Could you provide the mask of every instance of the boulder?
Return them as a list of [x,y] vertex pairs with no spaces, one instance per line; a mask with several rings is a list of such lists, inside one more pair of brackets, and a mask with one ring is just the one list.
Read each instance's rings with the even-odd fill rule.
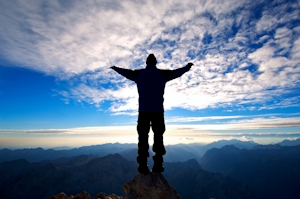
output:
[[80,192],[82,193],[77,194],[74,198],[75,199],[91,199],[91,197],[89,193],[85,191]]
[[54,196],[46,198],[47,199],[74,199],[74,196],[73,195],[69,196],[68,196],[64,193],[62,192]]
[[161,173],[154,173],[150,172],[150,173],[146,175],[142,174],[139,174],[135,176],[135,178],[128,182],[124,184],[123,188],[126,194],[125,199],[147,199],[147,198],[151,199],[155,198],[156,199],[180,199],[180,197],[175,189],[171,186],[170,186],[168,182]]
[[123,197],[115,195],[116,194],[112,194],[108,196],[106,196],[104,192],[100,192],[95,196],[94,195],[93,199],[123,199]]
[[[91,197],[89,193],[85,191],[82,191],[82,192],[78,194],[74,197],[73,195],[69,196],[62,192],[56,195],[49,197],[45,198],[48,199],[91,199]],[[106,197],[104,192],[100,192],[95,196],[94,195],[93,199],[124,199],[122,198],[124,197],[113,194],[107,196]]]

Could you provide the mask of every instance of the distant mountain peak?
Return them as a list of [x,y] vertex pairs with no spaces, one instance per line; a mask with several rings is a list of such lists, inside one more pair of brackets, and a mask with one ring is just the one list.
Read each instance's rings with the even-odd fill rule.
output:
[[282,146],[278,144],[270,144],[268,145],[258,145],[253,147],[252,150],[267,149],[280,149],[284,146]]
[[279,145],[284,146],[295,146],[300,145],[300,138],[293,140],[286,140],[288,139],[281,141],[283,142],[278,143]]

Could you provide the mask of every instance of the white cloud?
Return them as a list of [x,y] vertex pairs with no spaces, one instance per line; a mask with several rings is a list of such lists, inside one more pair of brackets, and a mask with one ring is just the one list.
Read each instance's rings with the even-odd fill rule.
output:
[[197,117],[174,117],[168,118],[167,117],[166,122],[175,123],[182,122],[186,123],[191,122],[196,122],[210,120],[221,120],[236,119],[245,118],[248,116],[244,116],[240,115],[241,116],[219,116]]
[[[96,88],[88,86],[84,84],[81,84],[70,91],[71,98],[78,99],[78,100],[88,102],[89,104],[93,104],[97,107],[99,108],[101,104],[102,103],[107,100],[110,101],[116,101],[118,102],[114,102],[110,109],[111,109],[112,112],[121,112],[126,111],[137,110],[138,104],[138,99],[137,90],[134,85],[125,83],[120,87],[117,89],[112,89]],[[126,103],[126,106],[123,106],[122,103]]]
[[300,118],[298,117],[294,117],[296,118],[257,118],[249,120],[235,121],[230,122],[230,124],[229,125],[225,125],[225,129],[233,129],[237,130],[242,129],[254,129],[273,128],[289,128],[300,127]]
[[[205,124],[201,122],[205,122],[209,121],[209,124],[217,125],[232,124],[234,125],[237,124],[258,123],[256,124],[258,125],[262,124],[263,126],[264,121],[273,121],[274,119],[282,121],[286,119],[288,119],[285,121],[293,121],[296,117],[296,119],[300,119],[299,118],[300,113],[287,114],[273,113],[274,114],[270,114],[248,115],[238,115],[216,116],[205,116],[199,117],[179,116],[175,116],[167,118],[166,117],[166,122],[169,123],[189,123],[193,122],[195,126],[195,124]],[[290,102],[286,102],[284,103],[288,103]],[[283,123],[285,122],[280,122]]]
[[278,102],[276,100],[274,104],[260,107],[259,110],[268,109],[284,108],[291,107],[299,107],[300,105],[300,97],[296,96],[298,97],[294,97],[286,98]]
[[259,33],[260,32],[271,30],[275,28],[277,20],[276,19],[274,16],[266,14],[264,14],[261,18],[259,22],[256,25],[256,29]]
[[293,20],[297,20],[299,17],[299,5],[293,2],[293,3],[289,1],[283,2],[278,2],[274,1],[270,4],[266,5],[264,11],[262,12],[262,16],[258,22],[256,24],[256,30],[258,33],[269,32],[275,29],[279,26],[287,24],[291,21]]
[[[185,24],[189,21],[195,19],[195,14],[204,12],[207,9],[219,15],[231,11],[227,8],[233,9],[238,4],[233,2],[226,6],[217,6],[214,8],[215,3],[208,2],[204,5],[196,3],[192,1],[183,3],[179,1],[168,1],[160,2],[158,7],[156,1],[142,1],[138,2],[128,1],[121,2],[115,1],[102,1],[100,2],[88,1],[83,4],[79,1],[74,1],[67,3],[56,1],[42,2],[33,0],[21,1],[1,1],[1,33],[2,54],[8,60],[21,66],[30,68],[54,75],[61,75],[61,78],[67,78],[73,75],[98,69],[106,68],[113,64],[122,64],[128,67],[133,67],[133,60],[129,58],[136,57],[146,59],[147,53],[140,57],[141,51],[145,53],[148,49],[140,46],[149,41],[153,37],[161,36],[162,31],[167,31]],[[199,33],[198,27],[189,22],[188,25],[193,25],[192,29],[181,34],[180,40],[185,42]]]
[[275,48],[269,45],[264,45],[264,46],[258,49],[254,52],[248,55],[248,57],[252,60],[254,61],[252,62],[259,64],[263,62],[268,60],[273,57],[275,49]]
[[300,38],[298,38],[294,43],[292,50],[292,57],[294,61],[295,59],[295,64],[299,64],[300,58]]
[[[206,132],[209,134],[219,134],[224,136],[229,133],[243,136],[244,135],[255,135],[259,136],[260,133],[249,131],[257,129],[261,130],[263,135],[273,134],[277,134],[271,130],[276,129],[295,128],[296,131],[289,130],[291,134],[300,134],[296,130],[300,128],[300,117],[264,117],[262,114],[262,117],[245,117],[241,116],[223,117],[222,116],[201,118],[192,118],[188,117],[186,118],[187,122],[199,121],[203,119],[204,120],[218,120],[229,119],[229,121],[224,122],[220,123],[208,124],[194,124],[168,125],[167,131],[173,135],[180,134],[180,130],[189,134],[181,134],[183,136],[191,136],[202,135]],[[0,129],[0,134],[9,134],[13,133],[22,134],[52,134],[81,135],[93,135],[114,136],[128,133],[132,136],[136,136],[136,126],[129,125],[131,126],[118,125],[118,126],[85,127],[80,128],[58,129],[43,129],[21,130],[6,130]],[[263,131],[263,129],[272,129],[269,131]],[[178,118],[176,120],[180,122],[182,118]],[[286,132],[286,136],[290,133]],[[210,131],[216,131],[214,132],[208,132]],[[176,118],[172,118],[175,120]],[[238,130],[238,132],[234,131]],[[246,130],[245,132],[242,130]]]

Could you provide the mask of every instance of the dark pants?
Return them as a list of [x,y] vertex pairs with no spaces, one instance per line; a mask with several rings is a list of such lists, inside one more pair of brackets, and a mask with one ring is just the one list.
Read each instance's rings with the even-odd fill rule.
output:
[[162,164],[163,160],[162,156],[166,153],[165,148],[163,142],[163,135],[165,131],[164,114],[165,113],[140,112],[138,117],[138,121],[137,130],[139,135],[138,152],[137,162],[140,164],[147,164],[147,159],[149,156],[149,150],[148,135],[150,130],[150,126],[151,126],[154,133],[154,141],[153,148],[152,148],[155,153],[153,157],[154,163],[155,164]]

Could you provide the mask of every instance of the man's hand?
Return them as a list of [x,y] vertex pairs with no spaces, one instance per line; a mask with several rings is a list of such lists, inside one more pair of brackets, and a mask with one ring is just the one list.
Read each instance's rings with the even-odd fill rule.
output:
[[114,69],[116,68],[116,66],[112,66],[109,68]]
[[190,62],[187,64],[187,66],[192,67],[194,64]]

